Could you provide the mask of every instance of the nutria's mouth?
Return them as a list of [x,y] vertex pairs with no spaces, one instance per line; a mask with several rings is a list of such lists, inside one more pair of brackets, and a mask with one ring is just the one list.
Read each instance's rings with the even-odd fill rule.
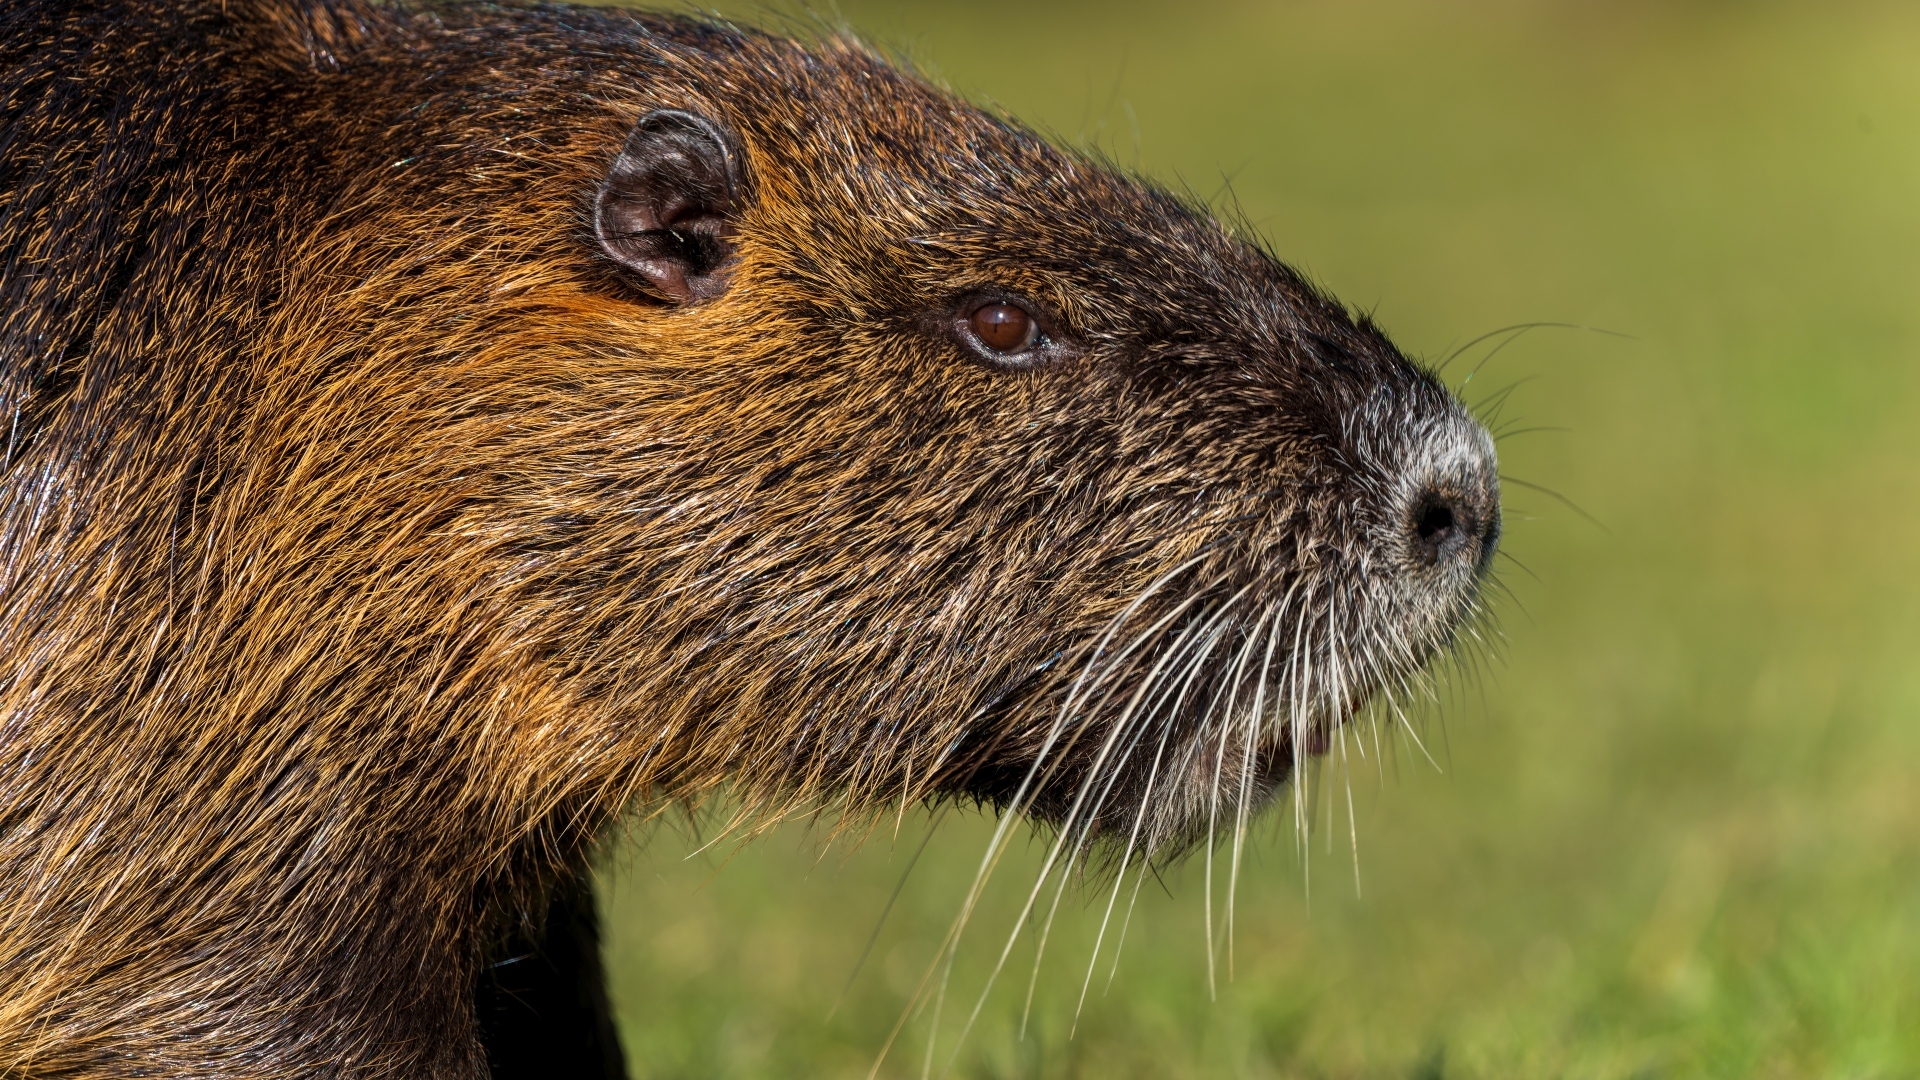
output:
[[[1051,746],[1031,733],[1019,740],[1026,752],[1009,754],[1009,717],[1038,707],[1005,700],[983,714],[981,745],[962,754],[974,764],[949,790],[1003,812],[1013,811],[1049,827],[1074,833],[1078,843],[1115,841],[1141,847],[1162,859],[1176,857],[1204,842],[1208,835],[1260,812],[1304,765],[1329,753],[1337,731],[1365,710],[1373,688],[1357,688],[1342,704],[1316,703],[1296,722],[1285,709],[1270,710],[1257,723],[1250,715],[1222,724],[1202,714],[1165,718],[1172,728],[1158,754],[1135,752],[1103,756],[1089,748],[1100,746],[1119,720],[1111,715],[1086,724],[1082,738],[1058,740]],[[1137,736],[1136,745],[1154,740]]]
[[1305,719],[1297,727],[1281,712],[1261,722],[1262,731],[1255,736],[1250,763],[1235,763],[1230,731],[1227,740],[1213,739],[1196,747],[1193,766],[1180,788],[1155,793],[1170,806],[1187,805],[1189,819],[1200,818],[1204,808],[1205,821],[1179,820],[1178,815],[1162,812],[1156,843],[1161,855],[1176,856],[1188,846],[1204,841],[1209,829],[1231,828],[1239,814],[1257,814],[1308,764],[1329,754],[1336,733],[1353,721],[1370,700],[1371,690],[1356,695],[1344,708]]
[[[1332,746],[1333,732],[1349,723],[1363,705],[1362,703],[1344,711],[1337,719],[1303,724],[1298,755],[1294,753],[1295,734],[1284,719],[1271,720],[1266,723],[1277,730],[1279,736],[1259,738],[1254,748],[1254,764],[1249,774],[1256,785],[1265,782],[1277,787],[1291,779],[1295,766],[1326,755]],[[1229,770],[1221,769],[1223,750],[1217,740],[1196,755],[1195,767],[1209,775],[1219,768],[1225,777]]]

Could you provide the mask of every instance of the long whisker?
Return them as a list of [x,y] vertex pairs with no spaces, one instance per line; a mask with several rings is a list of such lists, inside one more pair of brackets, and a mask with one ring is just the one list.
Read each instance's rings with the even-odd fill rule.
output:
[[[1129,902],[1118,937],[1109,976],[1103,987],[1103,995],[1109,991],[1116,975],[1133,913],[1146,873],[1152,866],[1155,847],[1151,842],[1142,853],[1141,868],[1137,873],[1135,885],[1130,895]],[[1201,669],[1215,642],[1210,642],[1207,651],[1196,660],[1189,676],[1189,685]],[[1150,782],[1143,792],[1142,812],[1152,795],[1152,786]],[[1192,757],[1190,752],[1183,756],[1182,768],[1186,759]],[[1120,874],[1124,876],[1124,858]],[[1215,641],[1221,636],[1216,632]],[[1182,699],[1186,695],[1183,688]],[[1180,706],[1176,702],[1175,711]]]
[[1255,760],[1255,741],[1264,712],[1263,708],[1273,656],[1277,645],[1280,623],[1276,619],[1269,625],[1267,646],[1255,689],[1254,702],[1245,726],[1246,731],[1241,768],[1241,787],[1236,813],[1235,833],[1226,906],[1227,959],[1229,982],[1234,978],[1234,954],[1235,904],[1238,879],[1251,800],[1251,783]]
[[[1166,659],[1177,663],[1196,643],[1201,646],[1187,666],[1186,677],[1156,700],[1140,723],[1125,753],[1109,772],[1105,786],[1081,828],[1078,844],[1083,844],[1105,801],[1120,778],[1120,768],[1174,691],[1179,690],[1171,708],[1175,712],[1222,634],[1221,625],[1252,586],[1248,585],[1231,596],[1208,618],[1185,631],[1169,650]],[[1038,942],[1034,966],[1022,1012],[1021,1034],[1023,1038],[1032,1004],[1045,945],[1067,881],[1070,866],[1063,871]],[[1157,683],[1164,664],[1157,667],[1148,684]],[[1125,726],[1127,722],[1124,715],[1117,727]],[[1124,876],[1125,862],[1123,857],[1120,874]],[[1063,825],[1062,836],[1063,841],[1068,828]],[[1162,747],[1167,737],[1163,730]],[[1090,770],[1089,779],[1097,774]],[[1156,753],[1156,769],[1160,756]]]
[[1516,324],[1490,331],[1474,338],[1451,351],[1434,370],[1440,375],[1453,360],[1477,344],[1504,334],[1518,334],[1538,328],[1557,328],[1581,330],[1634,341],[1633,335],[1586,325],[1560,322],[1543,321]]
[[[1098,819],[1099,812],[1121,775],[1120,770],[1147,729],[1146,723],[1128,725],[1124,718],[1115,728],[1133,727],[1133,734],[1126,750],[1109,773],[1100,796],[1079,826],[1079,835],[1073,841],[1067,862],[1062,868],[1057,886],[1036,945],[1036,952],[1022,1013],[1021,1034],[1023,1038],[1029,1016],[1047,941],[1072,870],[1084,849],[1088,833]],[[1069,816],[1055,842],[1056,847],[1067,843],[1074,823]],[[1090,770],[1082,786],[1083,793],[1099,773]]]
[[[1105,647],[1130,617],[1160,588],[1200,562],[1205,556],[1194,556],[1156,578],[1127,607],[1113,617],[1090,651],[1089,660],[1072,686],[1034,761],[993,833],[985,855],[954,922],[911,998],[879,1051],[867,1077],[874,1080],[889,1051],[912,1014],[936,971],[941,971],[939,996],[942,1000],[959,940],[978,902],[985,883],[1003,851],[1013,822],[1024,816],[1023,801],[1054,742],[1064,728],[1086,680]],[[929,1036],[929,1053],[922,1075],[930,1074],[932,1045],[937,1037],[939,1004],[935,1004],[933,1029]]]
[[927,848],[930,840],[952,804],[948,803],[941,806],[928,826],[926,833],[910,858],[847,979],[825,1018],[830,1021],[844,1002],[872,951],[890,914],[902,893],[909,877]]
[[1518,479],[1502,473],[1499,478],[1502,483],[1510,483],[1542,493],[1560,502],[1606,534],[1611,535],[1611,530],[1598,519],[1567,497],[1556,491],[1534,483]]
[[[1123,883],[1129,859],[1137,843],[1150,804],[1166,746],[1173,729],[1170,724],[1162,727],[1161,735],[1127,842],[1123,849],[1120,863],[1115,875],[1114,890],[1097,936],[1086,979],[1076,1008],[1074,1024],[1069,1033],[1069,1039],[1077,1029],[1077,1022],[1081,1012],[1120,887]],[[1168,711],[1176,715],[1223,631],[1215,629],[1189,666]],[[1126,930],[1143,876],[1138,877],[1114,956],[1115,973]],[[1239,591],[1224,605],[1221,612],[1209,625],[1218,624],[1252,585]],[[1143,852],[1143,866],[1149,857]]]
[[[1030,915],[1077,818],[1088,791],[1090,780],[1083,783],[1061,826],[1060,836],[1052,846],[1015,927],[988,977],[974,1008],[962,1028],[959,1039],[963,1042],[984,1006],[986,1000],[1021,932],[1021,926]],[[1097,774],[1107,755],[1126,729],[1128,717],[1156,682],[1158,672],[1170,661],[1170,655],[1163,654],[1128,705],[1126,711],[1108,734],[1089,769],[1089,779]],[[1150,628],[1150,633],[1162,629],[1204,594],[1204,588],[1180,604]],[[1066,864],[1062,865],[1062,889],[1073,860],[1071,856]],[[951,1069],[953,1062],[951,1058],[942,1074]],[[956,1060],[959,1048],[956,1044],[954,1055]]]
[[1358,850],[1357,827],[1353,798],[1351,771],[1346,755],[1347,734],[1343,725],[1339,733],[1344,782],[1350,830],[1350,845],[1353,856],[1353,864],[1356,900],[1362,896],[1361,886],[1360,860]]
[[1216,842],[1220,783],[1235,706],[1247,663],[1258,641],[1262,627],[1269,621],[1269,616],[1263,615],[1252,627],[1234,662],[1226,684],[1227,702],[1218,745],[1215,750],[1215,767],[1211,783],[1205,883],[1206,915],[1205,925],[1208,947],[1208,980],[1210,1000],[1217,1000],[1216,975],[1216,955],[1218,948],[1213,928],[1213,913],[1212,894],[1214,851]]
[[1098,960],[1115,903],[1124,879],[1128,859],[1137,840],[1150,800],[1168,738],[1172,729],[1170,725],[1164,727],[1149,772],[1139,810],[1136,815],[1122,858],[1094,946],[1069,1033],[1070,1040],[1077,1031],[1077,1026]]

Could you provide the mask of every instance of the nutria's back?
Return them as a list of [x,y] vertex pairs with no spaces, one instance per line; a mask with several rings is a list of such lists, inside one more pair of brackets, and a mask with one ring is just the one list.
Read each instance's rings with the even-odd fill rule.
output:
[[1370,326],[1189,204],[982,113],[843,41],[806,45],[693,21],[565,9],[404,12],[341,0],[14,2],[0,17],[0,399],[9,423],[0,518],[0,1075],[484,1075],[475,980],[504,935],[535,932],[602,823],[637,798],[690,798],[734,782],[763,810],[833,798],[852,807],[966,795],[1040,815],[1073,841],[1162,858],[1257,807],[1374,690],[1403,683],[1472,616],[1500,520],[1490,441],[1447,391]]

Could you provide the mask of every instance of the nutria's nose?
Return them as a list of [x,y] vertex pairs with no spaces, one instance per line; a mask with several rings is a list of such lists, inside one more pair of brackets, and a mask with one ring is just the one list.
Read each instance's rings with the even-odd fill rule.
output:
[[1421,568],[1456,567],[1479,572],[1489,563],[1498,544],[1501,528],[1498,483],[1491,468],[1462,470],[1446,480],[1429,482],[1412,498],[1406,521],[1407,539],[1414,563]]

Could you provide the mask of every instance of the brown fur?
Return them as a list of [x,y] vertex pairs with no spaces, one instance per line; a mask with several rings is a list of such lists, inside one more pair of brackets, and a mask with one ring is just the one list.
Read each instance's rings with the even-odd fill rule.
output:
[[[637,800],[682,801],[736,783],[762,815],[835,798],[853,809],[957,795],[1030,807],[1080,836],[1167,853],[1255,805],[1366,692],[1406,682],[1467,616],[1498,526],[1490,457],[1452,397],[1369,326],[1188,204],[974,109],[843,40],[808,46],[694,22],[553,9],[416,12],[297,0],[12,2],[1,12],[0,418],[9,422],[0,516],[0,1077],[483,1076],[471,990],[488,937],[577,867],[602,823]],[[594,250],[591,197],[638,118],[665,106],[716,118],[745,147],[751,193],[725,293],[703,304],[668,305]],[[1048,309],[1079,354],[1032,372],[991,370],[927,328],[926,313],[983,287],[1020,293]],[[1480,516],[1468,557],[1427,568],[1405,538],[1414,502],[1437,491]]]

